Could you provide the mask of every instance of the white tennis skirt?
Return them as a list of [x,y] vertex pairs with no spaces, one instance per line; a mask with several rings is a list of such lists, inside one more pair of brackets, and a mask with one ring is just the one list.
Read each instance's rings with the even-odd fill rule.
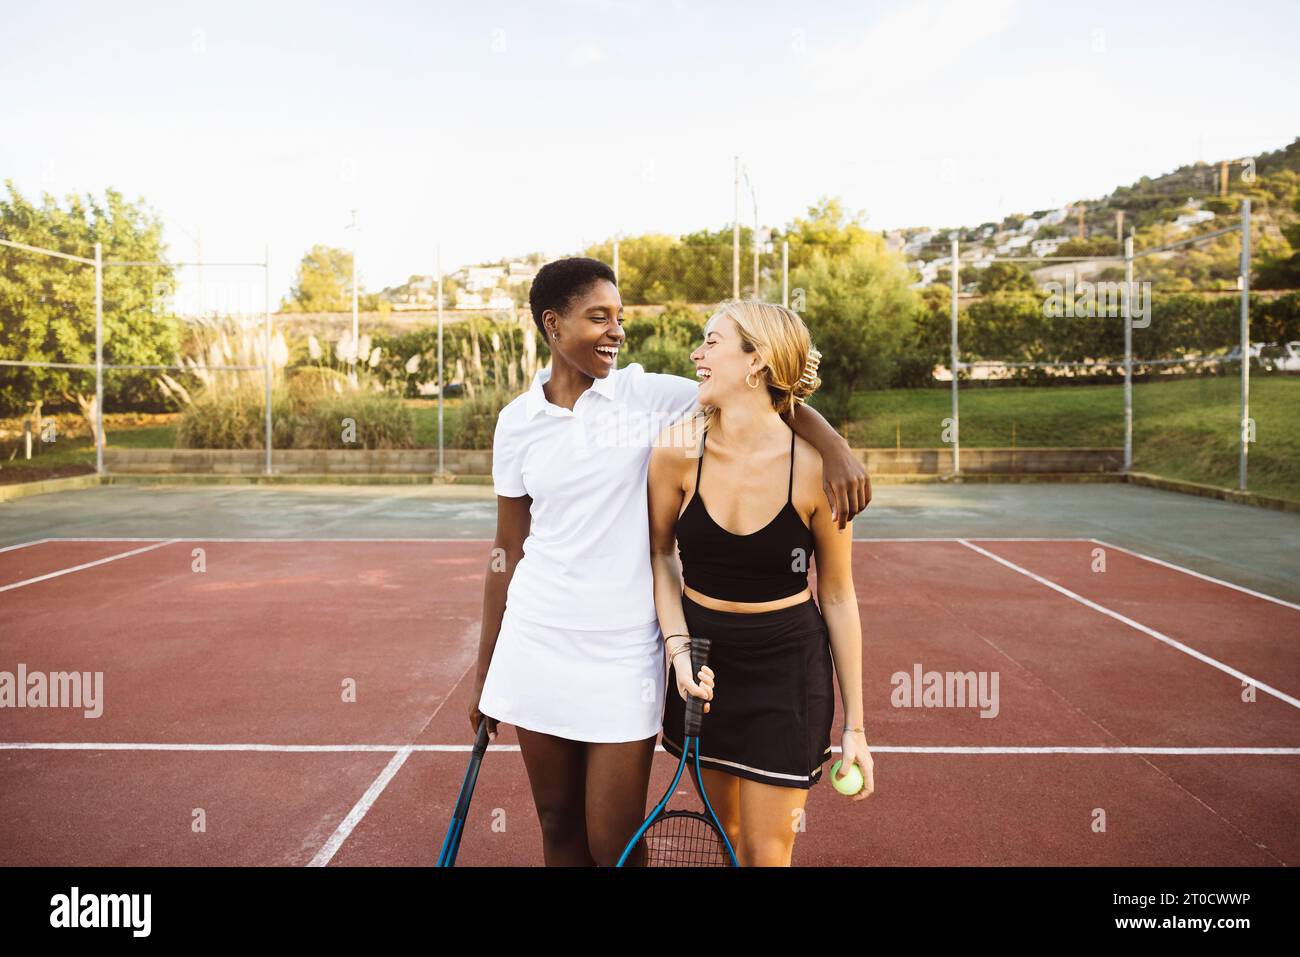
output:
[[657,735],[662,726],[666,670],[660,629],[657,621],[634,629],[596,630],[565,628],[531,622],[513,615],[507,605],[479,703],[479,710],[500,722],[572,740],[587,742],[621,742],[642,740]]

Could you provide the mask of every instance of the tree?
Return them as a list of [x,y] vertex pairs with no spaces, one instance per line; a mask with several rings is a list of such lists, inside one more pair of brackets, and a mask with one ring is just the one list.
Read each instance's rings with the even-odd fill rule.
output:
[[[1300,289],[1300,220],[1282,228],[1282,233],[1290,247],[1290,256],[1287,250],[1281,251],[1275,256],[1265,258],[1258,268],[1258,276],[1254,285],[1260,289]],[[1300,214],[1300,198],[1295,203],[1295,211]]]
[[838,198],[822,197],[817,203],[809,207],[806,218],[797,218],[784,229],[783,237],[791,243],[791,256],[795,255],[797,249],[804,246],[830,246],[868,242],[875,235],[865,228],[865,214],[861,211],[849,216]]
[[852,394],[860,388],[882,388],[890,384],[897,361],[906,353],[914,337],[914,327],[919,303],[916,293],[910,288],[911,276],[903,259],[886,248],[882,237],[864,232],[862,241],[846,247],[810,248],[807,263],[791,271],[791,300],[809,326],[815,345],[822,354],[819,373],[827,399],[828,416],[842,425],[848,421]]
[[[350,251],[317,244],[301,259],[297,281],[281,304],[281,312],[350,312],[352,305],[352,255]],[[365,293],[363,288],[358,291],[358,309],[371,312],[378,307],[379,295]]]
[[997,292],[1036,292],[1036,285],[1031,275],[1018,263],[995,261],[986,268],[980,271],[978,281],[978,292],[985,295]]
[[[0,357],[36,362],[91,364],[95,358],[94,268],[87,264],[9,248],[0,248]],[[92,259],[96,241],[102,244],[104,262],[163,260],[162,223],[139,201],[134,205],[109,188],[102,201],[92,196],[68,196],[65,210],[47,193],[38,206],[22,196],[10,180],[5,182],[9,197],[0,200],[0,232],[9,240]],[[163,266],[107,267],[103,271],[103,348],[105,365],[161,365],[174,363],[181,338],[181,324],[165,305],[173,283],[173,269]],[[29,405],[39,411],[41,403],[54,395],[78,407],[97,439],[94,371],[51,368],[21,368],[0,379],[0,405],[11,412]],[[107,372],[104,377],[105,404],[140,403],[157,395],[147,372]]]

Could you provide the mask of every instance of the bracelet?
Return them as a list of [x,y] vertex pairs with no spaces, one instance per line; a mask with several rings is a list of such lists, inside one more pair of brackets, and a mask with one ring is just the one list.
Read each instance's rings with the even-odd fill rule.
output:
[[857,728],[851,728],[846,725],[842,728],[846,732],[860,732],[865,733],[865,729],[861,727]]
[[665,648],[669,647],[669,639],[676,637],[682,637],[688,640],[679,645],[678,649],[674,652],[669,648],[670,654],[670,661],[684,650],[689,649],[690,645],[690,636],[686,634],[674,634],[665,638]]

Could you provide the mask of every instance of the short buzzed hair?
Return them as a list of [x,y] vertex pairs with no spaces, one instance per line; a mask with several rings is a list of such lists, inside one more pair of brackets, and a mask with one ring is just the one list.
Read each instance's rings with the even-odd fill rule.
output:
[[547,334],[542,321],[543,313],[549,309],[561,314],[568,309],[574,298],[582,293],[595,282],[604,279],[617,286],[617,280],[611,267],[599,260],[583,257],[573,257],[553,261],[543,266],[534,277],[529,294],[529,302],[534,321],[544,340]]

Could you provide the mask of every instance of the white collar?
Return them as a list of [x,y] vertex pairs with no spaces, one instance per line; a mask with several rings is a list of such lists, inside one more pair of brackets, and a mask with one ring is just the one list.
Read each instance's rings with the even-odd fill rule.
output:
[[[543,390],[543,384],[551,379],[552,366],[549,365],[536,373],[527,396],[525,410],[527,418],[531,420],[538,413],[544,409],[549,403]],[[620,370],[614,368],[605,378],[594,378],[590,390],[613,400],[616,388],[615,376]]]

